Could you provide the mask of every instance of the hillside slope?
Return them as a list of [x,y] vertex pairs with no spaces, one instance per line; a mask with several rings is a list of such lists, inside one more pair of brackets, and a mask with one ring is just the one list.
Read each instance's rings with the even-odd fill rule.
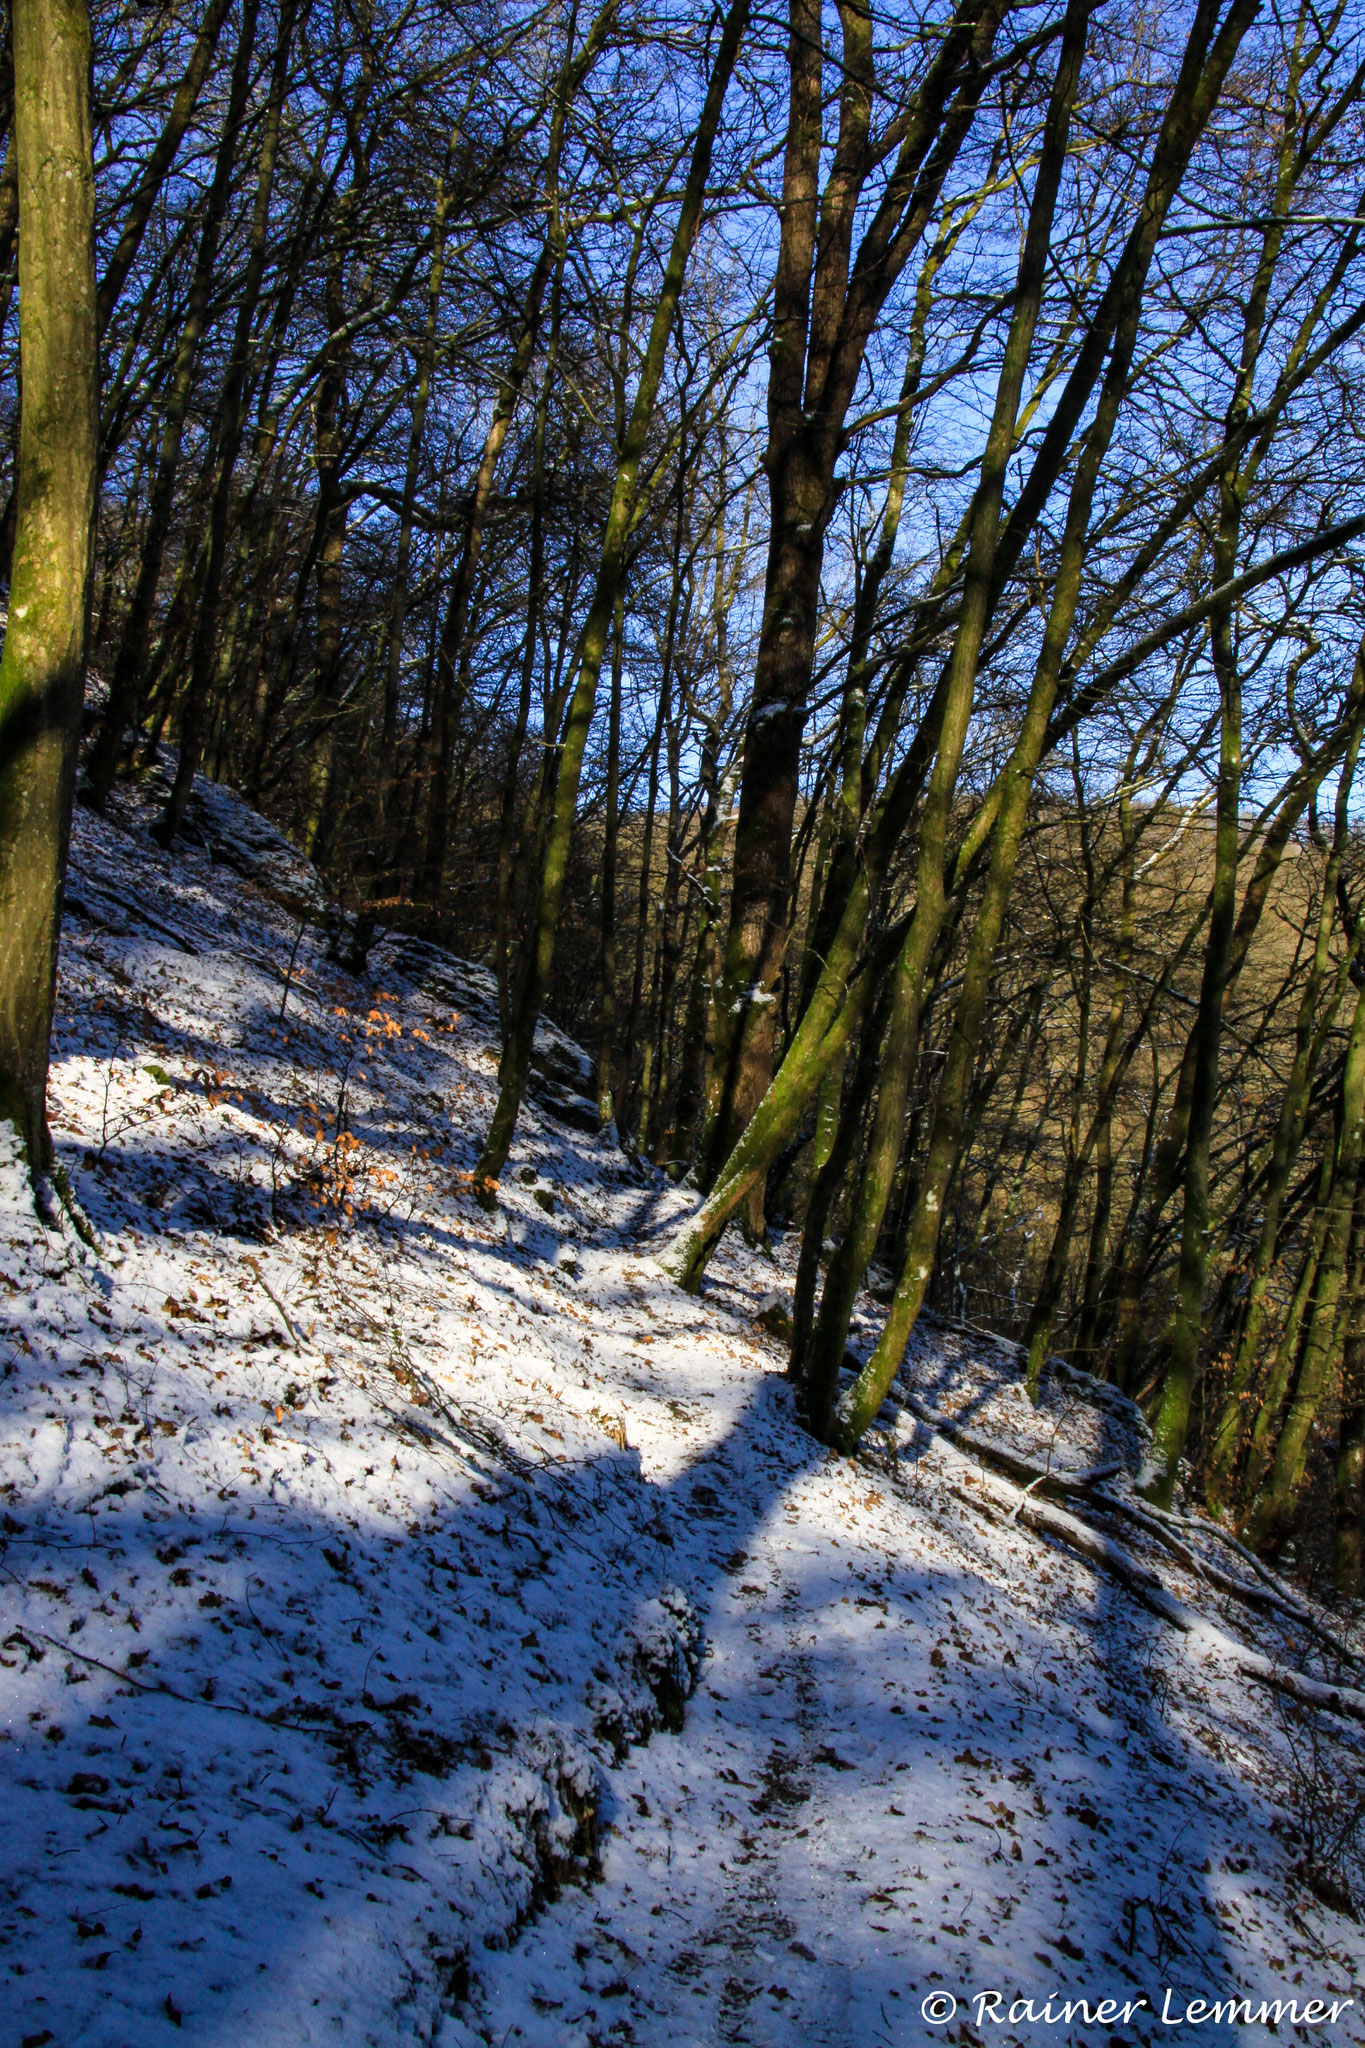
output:
[[[1326,2029],[1281,2016],[1279,2037],[1363,2041],[1360,1938],[1323,1823],[1360,1794],[1359,1699],[1305,1716],[1260,1681],[1283,1665],[1335,1682],[1351,1673],[1231,1551],[1134,1523],[1129,1489],[1144,1437],[1130,1406],[1054,1371],[1037,1416],[1024,1400],[1013,1349],[963,1331],[922,1330],[886,1425],[857,1462],[829,1457],[796,1427],[782,1350],[756,1318],[791,1271],[727,1241],[699,1302],[672,1289],[649,1256],[692,1200],[575,1125],[577,1050],[544,1032],[540,1100],[524,1114],[498,1213],[473,1205],[467,1181],[494,1096],[496,1038],[487,977],[429,948],[387,941],[359,985],[326,961],[310,871],[231,797],[200,789],[200,846],[162,856],[131,801],[108,822],[77,818],[53,1083],[57,1140],[106,1247],[100,1257],[37,1226],[11,1148],[0,1167],[0,1278],[5,1300],[0,1767],[7,1820],[0,1925],[9,1984],[0,2044],[132,2048],[153,2044],[754,2042],[1125,2041],[1163,2038],[1191,1997],[1355,2001]],[[1001,1456],[1018,1472],[1108,1473],[1081,1522],[1000,1474]],[[1229,2017],[1200,2025],[1200,2041],[1265,2040],[1265,2027]]]

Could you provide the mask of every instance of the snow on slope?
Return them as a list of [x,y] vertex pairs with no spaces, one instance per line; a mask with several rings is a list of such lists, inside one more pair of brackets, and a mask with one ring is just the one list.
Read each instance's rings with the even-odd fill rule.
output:
[[[1278,2037],[1363,2041],[1358,1927],[1291,1876],[1289,1744],[1271,1695],[1236,1674],[1250,1610],[1215,1597],[1162,1551],[1141,1553],[1200,1619],[1181,1634],[1105,1573],[1021,1525],[1010,1487],[904,1407],[856,1462],[830,1458],[796,1428],[780,1347],[755,1320],[764,1293],[789,1286],[791,1245],[772,1264],[726,1242],[700,1302],[673,1290],[649,1256],[692,1199],[532,1105],[523,1117],[499,1213],[487,1217],[467,1195],[496,1068],[487,977],[430,949],[386,943],[362,986],[329,965],[310,927],[311,880],[224,792],[203,792],[206,848],[162,856],[130,805],[109,822],[77,818],[53,1083],[58,1143],[109,1249],[102,1259],[36,1225],[11,1149],[0,1163],[0,1279],[4,1301],[0,1662],[2,2045],[294,2044],[911,2043],[939,2039],[1098,2043],[1163,2038],[1162,1997],[1355,1998],[1328,2029],[1281,2023]],[[908,1367],[920,1410],[1067,1469],[1141,1459],[1135,1412],[1055,1374],[1038,1417],[1022,1401],[1013,1350],[967,1333],[921,1330]],[[1062,1997],[1149,2003],[1124,2019],[1058,2018]],[[1324,1716],[1324,1754],[1358,1772],[1357,1730]],[[540,1045],[563,1107],[575,1051],[548,1031]],[[1265,2040],[1264,2028],[1216,2020],[1200,2041]]]

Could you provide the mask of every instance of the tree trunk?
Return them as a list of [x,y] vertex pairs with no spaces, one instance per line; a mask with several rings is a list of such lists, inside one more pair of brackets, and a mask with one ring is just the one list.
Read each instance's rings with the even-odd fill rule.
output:
[[[1294,1060],[1283,1092],[1268,1165],[1262,1218],[1232,1370],[1215,1426],[1205,1482],[1205,1495],[1216,1508],[1230,1495],[1248,1393],[1256,1368],[1270,1282],[1278,1247],[1284,1199],[1303,1136],[1312,1081],[1323,1044],[1333,1024],[1357,950],[1357,942],[1348,945],[1323,1017],[1318,1016],[1319,997],[1328,966],[1336,909],[1336,883],[1349,832],[1349,801],[1365,712],[1365,648],[1357,656],[1348,711],[1353,729],[1338,787],[1334,836],[1324,869],[1315,949],[1298,1011]],[[1365,935],[1358,926],[1356,942]]]
[[[903,1264],[880,1339],[854,1385],[839,1401],[832,1433],[842,1448],[855,1446],[887,1394],[925,1296],[935,1259],[948,1184],[960,1160],[968,1095],[995,952],[1014,875],[1034,777],[1046,744],[1064,657],[1077,611],[1094,492],[1128,384],[1147,275],[1161,224],[1212,106],[1206,67],[1187,60],[1154,157],[1127,275],[1115,308],[1114,340],[1092,423],[1084,436],[1069,499],[1042,645],[1018,740],[1000,780],[1001,794],[983,900],[969,948]],[[926,901],[931,915],[942,915],[945,833],[927,804],[921,826],[921,859],[915,924]],[[934,780],[938,781],[941,760],[960,753],[970,695],[964,707],[950,697]],[[1230,64],[1237,42],[1225,34],[1207,71]],[[976,605],[970,554],[962,620],[971,618]],[[1078,5],[1075,0],[1067,14],[1068,34]]]
[[[1169,1508],[1188,1429],[1204,1326],[1204,1286],[1211,1227],[1209,1178],[1225,992],[1231,962],[1236,904],[1242,777],[1242,688],[1232,607],[1222,606],[1211,619],[1210,644],[1221,710],[1212,909],[1194,1036],[1193,1090],[1184,1171],[1184,1200],[1176,1307],[1149,1461],[1148,1498]],[[1264,229],[1261,253],[1246,312],[1238,373],[1225,424],[1225,439],[1232,441],[1249,413],[1266,312],[1284,233],[1282,219]],[[1214,585],[1226,585],[1235,574],[1245,491],[1245,478],[1230,468],[1221,480],[1219,524],[1212,551]],[[1274,213],[1283,216],[1292,196],[1297,156],[1297,93],[1291,64]]]
[[[635,1058],[636,1039],[640,1031],[649,930],[653,853],[659,782],[659,755],[670,704],[671,686],[671,635],[666,631],[658,700],[647,760],[647,800],[641,838],[640,868],[637,885],[634,955],[630,997],[624,1033],[619,1086],[618,1128],[637,1132],[636,1144],[643,1146],[643,1137],[639,1132],[639,1110],[644,1081],[643,1068],[649,1045],[641,1055],[641,1073],[637,1076]],[[670,594],[670,622],[676,617],[677,586],[676,575]]]
[[15,124],[19,189],[22,398],[15,536],[8,621],[0,663],[0,1116],[13,1123],[44,1214],[51,1214],[52,1151],[45,1102],[61,908],[83,687],[97,448],[97,370],[93,244],[94,190],[89,92],[92,35],[85,0],[13,0]]
[[555,370],[559,327],[559,275],[557,271],[552,306],[550,345],[534,426],[531,489],[531,522],[526,625],[514,726],[508,745],[501,786],[497,860],[497,891],[495,921],[495,962],[501,1039],[505,1042],[510,1026],[512,991],[513,925],[515,905],[514,872],[517,833],[516,818],[520,764],[528,730],[544,580],[545,442],[550,393]]
[[[1027,1377],[1029,1385],[1038,1386],[1049,1347],[1069,1251],[1071,1230],[1079,1204],[1082,1171],[1091,1155],[1096,1159],[1096,1190],[1081,1295],[1081,1313],[1075,1354],[1084,1362],[1090,1353],[1096,1304],[1095,1295],[1112,1197],[1112,1119],[1119,1082],[1128,1065],[1123,1048],[1123,1028],[1136,926],[1136,874],[1131,794],[1140,750],[1140,734],[1131,745],[1120,783],[1118,805],[1122,874],[1118,942],[1107,1032],[1097,1083],[1097,1102],[1085,1146],[1072,1143],[1059,1218],[1045,1273],[1023,1336],[1028,1349]],[[1086,801],[1079,776],[1075,777],[1078,803]]]
[[543,179],[549,208],[549,229],[531,274],[518,337],[500,385],[474,480],[437,655],[432,738],[432,770],[429,791],[420,893],[431,906],[439,904],[449,828],[451,764],[460,705],[457,685],[465,658],[470,608],[498,463],[534,352],[546,285],[562,269],[564,242],[559,207],[559,170],[568,111],[572,97],[599,55],[616,12],[617,0],[606,0],[577,56],[572,50],[576,9],[570,11],[570,49],[558,80]]
[[[347,323],[347,269],[358,235],[372,175],[372,138],[365,128],[375,84],[372,0],[359,0],[357,22],[360,63],[356,86],[345,102],[346,150],[351,176],[328,225],[323,294],[327,330],[314,405],[314,454],[317,488],[311,559],[300,579],[294,632],[301,623],[309,567],[315,566],[314,675],[303,739],[301,838],[305,852],[320,863],[327,858],[336,820],[328,801],[343,698],[343,582],[349,501],[342,483],[348,374],[353,341]],[[371,293],[372,268],[360,287],[362,305]]]
[[3,170],[0,174],[0,337],[7,323],[13,285],[13,255],[18,223],[18,159],[13,119],[14,83],[12,24],[8,12],[0,34],[4,38],[0,51],[0,100],[3,104],[6,145]]
[[812,1383],[810,1360],[816,1289],[828,1222],[858,1154],[867,1108],[875,1087],[886,1030],[886,1009],[882,1004],[863,1030],[846,1101],[842,1103],[840,1086],[847,1064],[846,1057],[830,1067],[821,1087],[815,1137],[815,1174],[804,1224],[793,1297],[793,1328],[789,1374],[797,1382],[803,1419],[814,1435],[827,1435],[842,1357],[819,1383]]
[[[944,668],[912,740],[869,814],[854,871],[842,889],[817,981],[778,1071],[696,1215],[659,1261],[688,1291],[695,1291],[726,1225],[791,1137],[831,1061],[838,1058],[856,1020],[846,1011],[856,964],[892,855],[907,826],[942,740],[950,666]],[[1199,0],[1137,218],[1089,325],[1081,349],[1028,476],[1000,537],[990,598],[992,607],[1064,465],[1128,299],[1146,275],[1155,236],[1255,10],[1255,0],[1236,0],[1219,28],[1217,0]],[[953,542],[920,624],[925,651],[932,646],[943,599],[955,578],[965,532]],[[884,710],[864,773],[875,770],[895,736]],[[981,807],[981,845],[988,838],[997,811],[990,802]]]
[[601,1029],[596,1076],[596,1090],[599,1121],[605,1129],[614,1117],[614,1075],[616,1024],[617,938],[616,902],[619,819],[620,740],[624,638],[624,609],[622,593],[618,589],[613,630],[601,892]]
[[382,722],[377,799],[377,837],[381,837],[396,766],[403,646],[407,616],[413,523],[422,443],[431,391],[445,259],[447,221],[453,200],[449,160],[438,185],[432,223],[432,251],[427,294],[427,319],[418,352],[388,620],[386,628]]
[[1222,710],[1216,813],[1213,900],[1196,1021],[1193,1085],[1184,1174],[1184,1201],[1175,1316],[1143,1492],[1163,1509],[1170,1506],[1187,1431],[1203,1332],[1203,1302],[1210,1229],[1210,1151],[1216,1103],[1223,1006],[1229,967],[1236,905],[1241,779],[1242,703],[1230,618],[1223,619],[1215,629],[1215,658]]
[[1286,1311],[1284,1322],[1252,1428],[1243,1483],[1243,1500],[1249,1509],[1258,1498],[1272,1458],[1281,1416],[1300,1355],[1304,1323],[1314,1292],[1329,1221],[1333,1160],[1330,1150],[1321,1164],[1317,1197],[1304,1246],[1297,1282]]
[[270,212],[281,121],[298,0],[284,0],[279,12],[277,40],[258,161],[247,268],[239,301],[232,346],[218,410],[219,442],[209,516],[208,552],[191,650],[191,672],[181,737],[181,754],[167,810],[167,829],[178,830],[200,752],[198,726],[208,706],[217,651],[221,594],[229,541],[229,520],[237,462],[244,430],[252,328],[259,302],[268,249]]
[[[346,317],[345,278],[349,251],[347,231],[339,226],[327,265],[324,299],[329,330],[337,339],[331,344],[318,386],[314,442],[317,477],[314,630],[314,675],[304,743],[304,811],[300,836],[305,853],[318,862],[326,860],[335,823],[328,801],[342,705],[343,585],[349,503],[341,479],[349,344],[343,333]],[[354,184],[343,203],[348,226],[358,194]]]
[[[1173,1098],[1154,1149],[1145,1209],[1139,1218],[1135,1208],[1126,1231],[1123,1264],[1117,1279],[1113,1357],[1114,1378],[1119,1386],[1129,1391],[1139,1378],[1143,1338],[1141,1315],[1142,1294],[1162,1216],[1179,1187],[1193,1104],[1198,1041],[1198,1017],[1186,1040]],[[1271,889],[1300,820],[1330,768],[1339,761],[1346,744],[1345,733],[1341,729],[1290,775],[1276,800],[1278,805],[1238,911],[1224,982],[1225,1003],[1244,968]]]
[[656,1165],[667,1162],[669,1134],[667,1111],[670,1029],[682,943],[679,916],[681,881],[681,848],[684,831],[682,810],[680,760],[683,720],[681,713],[667,721],[666,731],[669,801],[664,850],[664,876],[659,905],[649,1089],[642,1104],[640,1145]]

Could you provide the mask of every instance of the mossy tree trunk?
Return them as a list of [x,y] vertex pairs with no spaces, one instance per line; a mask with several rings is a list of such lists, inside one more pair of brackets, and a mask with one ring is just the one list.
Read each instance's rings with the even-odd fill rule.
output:
[[19,190],[21,404],[16,519],[8,621],[0,663],[0,1112],[17,1130],[41,1206],[50,1207],[52,1152],[45,1103],[60,918],[82,697],[97,446],[97,374],[93,240],[94,193],[89,92],[92,35],[85,0],[14,0],[15,131]]
[[624,595],[618,590],[613,628],[606,786],[604,796],[604,832],[601,883],[601,1031],[596,1072],[596,1092],[599,1121],[604,1128],[611,1123],[615,1112],[614,1089],[617,1026],[616,1003],[618,956],[616,907],[619,824],[620,746],[624,644]]
[[1301,1339],[1316,1283],[1318,1267],[1326,1239],[1334,1161],[1330,1147],[1320,1166],[1316,1197],[1300,1258],[1298,1276],[1285,1313],[1279,1339],[1259,1400],[1247,1450],[1241,1493],[1244,1505],[1251,1505],[1258,1497],[1275,1448],[1278,1428],[1300,1353]]
[[[821,10],[816,0],[790,0],[789,95],[768,394],[768,441],[763,460],[769,486],[770,520],[764,595],[751,705],[745,729],[729,920],[717,1024],[718,1103],[702,1173],[711,1182],[730,1158],[773,1079],[777,984],[785,963],[792,898],[791,849],[798,794],[801,742],[814,663],[825,533],[841,494],[836,474],[845,447],[844,428],[875,321],[933,219],[944,183],[975,122],[1006,0],[959,0],[920,83],[901,114],[885,125],[900,140],[885,188],[856,244],[864,189],[888,146],[872,120],[879,94],[871,13],[856,4],[839,5],[842,53],[837,92],[838,132],[823,190],[824,125]],[[745,1188],[752,1231],[767,1166]]]
[[[1073,1126],[1059,1215],[1043,1276],[1023,1337],[1028,1350],[1027,1384],[1038,1386],[1052,1339],[1053,1326],[1064,1283],[1084,1170],[1092,1154],[1096,1160],[1096,1192],[1081,1294],[1081,1330],[1075,1350],[1083,1362],[1089,1351],[1085,1328],[1087,1309],[1094,1318],[1094,1294],[1107,1226],[1112,1187],[1112,1123],[1118,1087],[1137,1048],[1137,1038],[1130,1035],[1125,1057],[1124,1024],[1137,922],[1136,835],[1133,813],[1133,793],[1149,728],[1146,723],[1133,738],[1120,781],[1117,800],[1121,877],[1120,915],[1107,1032],[1098,1075],[1097,1102],[1084,1143],[1078,1143],[1076,1119],[1083,1085],[1084,1061],[1078,1069],[1073,1105]],[[1150,722],[1159,742],[1168,705]],[[1156,751],[1156,742],[1148,748],[1142,769],[1148,769]],[[1077,801],[1084,808],[1084,787],[1076,777]],[[1087,897],[1087,913],[1094,894],[1093,879]],[[1087,954],[1092,935],[1086,934]]]
[[721,966],[719,937],[724,905],[724,881],[731,836],[738,767],[721,768],[724,739],[733,706],[734,676],[729,643],[729,614],[737,595],[743,570],[752,496],[746,502],[736,546],[727,547],[724,503],[717,507],[711,599],[712,630],[715,653],[715,700],[702,711],[700,793],[702,816],[697,856],[700,878],[697,940],[682,1041],[674,1123],[677,1144],[694,1157],[704,1148],[713,1101],[711,1062],[718,1036],[716,1013]]
[[1222,711],[1216,811],[1213,900],[1195,1030],[1194,1082],[1184,1170],[1184,1200],[1175,1317],[1144,1489],[1160,1506],[1169,1507],[1186,1438],[1203,1333],[1203,1296],[1211,1227],[1210,1159],[1217,1091],[1223,1008],[1236,906],[1242,754],[1242,688],[1233,646],[1232,622],[1228,618],[1215,628],[1215,659]]
[[827,1226],[859,1154],[869,1104],[874,1093],[887,1026],[887,1004],[881,1004],[862,1032],[846,1100],[843,1086],[847,1055],[831,1063],[820,1089],[814,1148],[814,1177],[805,1221],[793,1295],[793,1328],[789,1374],[798,1384],[803,1419],[817,1436],[826,1431],[842,1356],[821,1380],[812,1381],[809,1367],[816,1308],[816,1291]]
[[530,486],[530,522],[526,622],[515,714],[504,763],[500,790],[494,958],[498,995],[500,1035],[504,1041],[510,1027],[517,840],[517,809],[522,757],[529,728],[532,692],[539,652],[539,635],[545,580],[546,438],[550,401],[556,374],[562,306],[563,251],[559,252],[551,288],[551,313],[545,365],[534,418]]
[[[1134,1210],[1125,1237],[1122,1265],[1115,1281],[1113,1376],[1120,1387],[1130,1391],[1141,1376],[1144,1335],[1141,1300],[1162,1218],[1180,1186],[1194,1100],[1199,1025],[1197,1014],[1185,1044],[1172,1100],[1153,1151],[1150,1169],[1144,1170],[1144,1208]],[[1314,753],[1293,770],[1280,790],[1238,912],[1223,984],[1225,1005],[1244,968],[1272,888],[1303,817],[1328,772],[1341,761],[1347,733],[1339,726]]]
[[[913,817],[942,740],[950,665],[946,663],[909,745],[868,811],[851,874],[833,865],[815,935],[819,972],[782,1061],[746,1128],[715,1176],[705,1203],[659,1261],[687,1291],[697,1291],[711,1255],[732,1216],[752,1195],[795,1130],[831,1063],[840,1057],[857,1019],[846,1012],[851,990],[867,970],[858,961],[891,860]],[[1022,488],[1002,525],[990,598],[992,612],[1070,455],[1073,442],[1098,383],[1126,300],[1146,272],[1154,224],[1163,217],[1193,147],[1221,91],[1226,71],[1255,13],[1254,0],[1236,0],[1219,26],[1217,0],[1199,0],[1138,217],[1092,317]],[[942,627],[941,608],[957,578],[971,520],[967,515],[907,637],[907,652],[889,683],[881,717],[864,765],[864,793],[871,792],[890,747],[905,690],[919,659],[929,654]],[[963,843],[967,866],[988,841],[1003,792],[1003,776]],[[1068,722],[1079,703],[1096,704],[1127,670],[1112,664],[1067,709]],[[722,1045],[717,1051],[724,1089],[734,1102],[733,1064]],[[1180,618],[1158,635],[1156,646],[1190,622]],[[1095,645],[1093,625],[1080,642],[1079,660]],[[1127,576],[1134,588],[1146,556],[1143,550]],[[727,964],[727,992],[734,981]]]

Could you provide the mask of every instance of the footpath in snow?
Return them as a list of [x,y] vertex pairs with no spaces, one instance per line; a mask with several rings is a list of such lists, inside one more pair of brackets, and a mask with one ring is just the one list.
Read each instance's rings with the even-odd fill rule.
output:
[[582,1055],[549,1029],[496,1214],[472,1203],[468,1178],[494,1099],[497,1031],[488,976],[410,940],[381,943],[360,983],[327,962],[312,872],[243,805],[201,784],[192,815],[203,843],[165,856],[146,837],[147,807],[77,818],[53,1077],[55,1137],[106,1249],[39,1227],[11,1144],[0,1162],[3,1456],[0,1460],[0,1946],[6,1978],[0,2048],[303,2048],[303,2044],[779,2044],[1365,2041],[1361,1940],[1331,1837],[1364,1797],[1361,1669],[1325,1624],[1204,1533],[1145,1521],[1131,1493],[1144,1433],[1128,1403],[1055,1370],[1035,1415],[1012,1347],[964,1331],[921,1330],[884,1421],[855,1462],[829,1456],[800,1431],[763,1297],[790,1293],[790,1265],[725,1242],[700,1301],[678,1293],[652,1260],[693,1199],[585,1128]]

